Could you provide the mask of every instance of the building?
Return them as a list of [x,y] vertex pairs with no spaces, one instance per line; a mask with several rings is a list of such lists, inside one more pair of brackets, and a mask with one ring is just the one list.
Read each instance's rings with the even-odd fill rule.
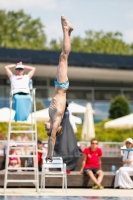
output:
[[[133,109],[133,56],[112,55],[102,54],[81,53],[77,53],[71,52],[69,56],[69,62],[68,75],[70,82],[70,86],[67,92],[67,97],[68,101],[73,101],[84,105],[88,102],[92,103],[93,108],[96,112],[95,117],[95,121],[98,121],[108,116],[108,111],[111,99],[115,96],[119,94],[123,94],[130,102],[132,111]],[[55,77],[56,71],[56,67],[58,63],[60,52],[52,51],[45,51],[18,49],[8,49],[0,48],[0,107],[9,106],[10,81],[8,79],[5,72],[4,66],[10,63],[16,63],[21,61],[25,64],[35,66],[37,69],[33,78],[34,87],[37,88],[36,92],[36,96],[41,99],[42,99],[47,108],[53,93],[54,87],[53,82]]]

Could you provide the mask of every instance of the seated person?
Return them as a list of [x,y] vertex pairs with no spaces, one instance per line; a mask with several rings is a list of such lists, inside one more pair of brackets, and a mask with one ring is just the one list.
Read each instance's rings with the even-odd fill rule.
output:
[[[15,142],[12,142],[11,151],[10,149],[9,155],[13,155],[13,157],[9,157],[8,166],[10,169],[9,171],[13,172],[17,171],[17,170],[13,168],[18,168],[18,171],[21,166],[21,161],[19,157],[15,155],[18,155],[18,153],[16,149],[15,149],[17,145],[16,144]],[[5,170],[6,169],[2,170],[5,171]]]
[[[39,138],[37,142],[38,150],[38,170],[41,171],[42,171],[42,159],[43,155],[45,158],[47,154],[47,151],[46,144],[43,148],[43,144],[41,140]],[[33,164],[33,159],[32,158],[28,158],[27,165],[27,167],[33,167],[34,163]],[[31,154],[33,155],[33,151]],[[35,160],[34,161],[35,163]]]
[[[103,186],[101,184],[104,174],[104,173],[101,168],[101,161],[102,151],[99,147],[98,149],[98,140],[96,139],[92,139],[91,142],[91,146],[84,149],[83,154],[83,159],[82,166],[79,173],[81,174],[83,172],[93,181],[95,185],[91,188],[96,189],[103,189]],[[94,175],[95,173],[97,176],[97,177]]]
[[[14,104],[14,108],[16,112],[15,115],[14,120],[17,121],[23,121],[27,120],[28,117],[31,111],[31,97],[29,94],[29,85],[30,77],[31,79],[34,74],[35,70],[35,68],[33,67],[22,65],[22,62],[17,63],[19,64],[13,64],[5,66],[5,68],[7,75],[9,78],[11,82],[11,89],[13,93]],[[24,69],[28,69],[29,71],[29,73],[28,74],[24,74]],[[12,69],[15,68],[15,74],[12,73],[11,69]]]
[[10,140],[12,141],[16,141],[16,135],[13,133],[11,133]]
[[[25,145],[23,146],[22,144],[21,149],[21,154],[28,154],[28,149],[29,151],[28,146],[29,145]],[[23,141],[28,142],[29,140],[29,136],[28,138],[27,134],[23,133],[22,132],[20,141],[25,142]]]
[[116,171],[115,181],[114,184],[114,188],[117,188],[118,187],[122,189],[122,188],[125,189],[132,189],[133,187],[133,182],[131,178],[130,177],[130,173],[132,173],[133,175],[133,150],[129,150],[132,148],[133,148],[133,140],[131,138],[127,138],[125,141],[126,149],[124,150],[123,161],[123,167],[120,167],[120,169]]

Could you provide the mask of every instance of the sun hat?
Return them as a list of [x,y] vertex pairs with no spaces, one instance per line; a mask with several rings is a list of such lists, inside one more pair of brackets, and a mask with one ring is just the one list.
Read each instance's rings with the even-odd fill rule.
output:
[[42,140],[40,139],[38,139],[37,142],[38,144],[42,144]]
[[128,138],[125,140],[125,145],[126,143],[127,142],[131,142],[129,143],[133,144],[133,139],[132,138]]
[[17,147],[17,146],[16,142],[12,141],[11,140],[10,146],[13,147]]
[[21,64],[17,64],[16,67],[16,69],[24,69],[24,66]]

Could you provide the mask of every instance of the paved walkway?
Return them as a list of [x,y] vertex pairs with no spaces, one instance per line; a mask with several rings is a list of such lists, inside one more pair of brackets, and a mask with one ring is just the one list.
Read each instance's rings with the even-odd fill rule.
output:
[[[133,188],[132,190],[120,189],[110,189],[98,190],[94,190],[86,188],[87,189],[75,188],[77,189],[68,188],[67,193],[61,189],[57,189],[53,188],[52,189],[46,188],[44,193],[43,193],[39,190],[38,194],[33,187],[28,189],[26,188],[17,189],[19,188],[8,188],[6,193],[7,195],[18,196],[96,196],[94,197],[103,196],[108,196],[112,197],[112,196],[116,197],[123,196],[132,196],[133,198]],[[0,188],[0,196],[3,196],[4,194],[4,189],[2,188]]]

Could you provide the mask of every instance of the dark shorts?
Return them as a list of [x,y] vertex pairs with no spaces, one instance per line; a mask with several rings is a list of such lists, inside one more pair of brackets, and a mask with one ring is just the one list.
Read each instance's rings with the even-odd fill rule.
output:
[[91,171],[95,174],[97,174],[95,173],[101,169],[98,168],[85,168],[84,170],[84,174],[85,174],[89,171]]

